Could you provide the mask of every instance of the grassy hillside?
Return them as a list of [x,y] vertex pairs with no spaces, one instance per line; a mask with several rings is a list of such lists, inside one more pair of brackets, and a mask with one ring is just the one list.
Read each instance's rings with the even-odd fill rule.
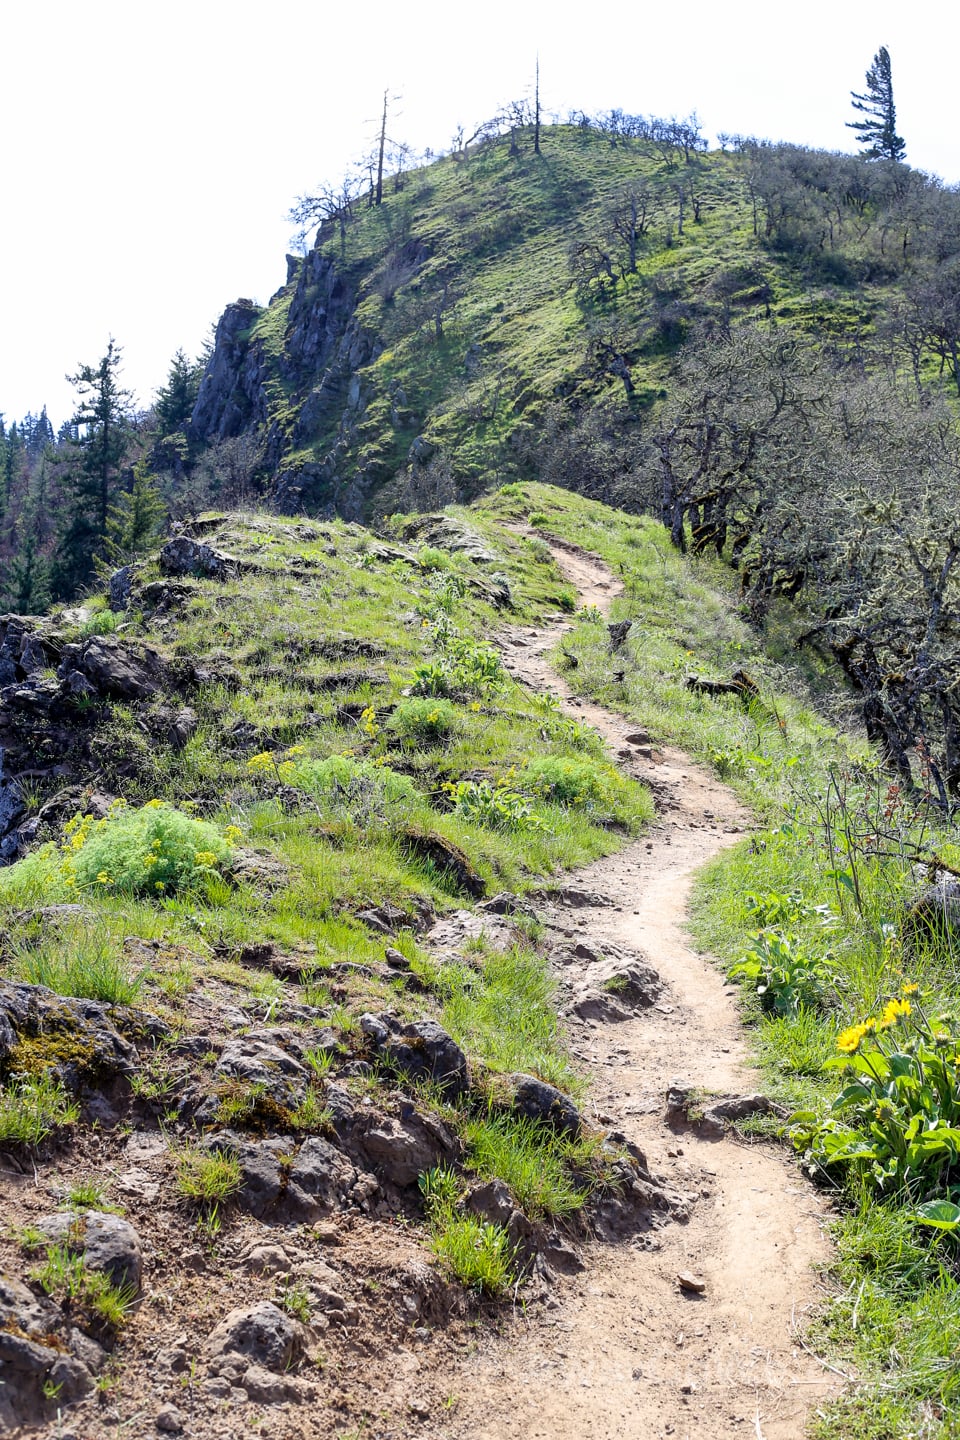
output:
[[[917,292],[958,248],[954,197],[904,166],[872,166],[861,160],[745,141],[734,151],[705,154],[570,125],[547,128],[539,156],[525,132],[515,147],[504,135],[440,159],[388,186],[380,207],[357,200],[323,223],[315,247],[264,311],[224,339],[253,427],[265,445],[265,476],[290,503],[291,485],[311,508],[336,505],[350,513],[372,505],[380,513],[456,498],[511,478],[547,474],[551,458],[539,432],[548,415],[565,425],[594,410],[620,431],[642,433],[644,419],[671,387],[673,358],[698,325],[761,319],[787,325],[848,362],[904,345],[901,365],[935,382],[950,371],[949,351],[898,312],[926,304]],[[901,333],[905,324],[916,340],[912,361]],[[323,328],[344,342],[317,348]],[[304,357],[324,351],[318,367]]]

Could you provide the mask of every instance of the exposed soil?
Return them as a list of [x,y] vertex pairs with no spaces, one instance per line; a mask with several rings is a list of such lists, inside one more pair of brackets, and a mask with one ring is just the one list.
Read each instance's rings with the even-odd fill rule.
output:
[[[569,909],[568,934],[600,947],[606,942],[642,952],[666,985],[660,1001],[635,1018],[615,1024],[570,1018],[573,1050],[591,1074],[588,1111],[600,1123],[613,1124],[643,1149],[654,1172],[670,1177],[688,1203],[688,1217],[626,1247],[594,1247],[583,1275],[559,1295],[557,1307],[535,1322],[518,1313],[500,1341],[482,1346],[450,1383],[460,1400],[450,1434],[474,1440],[599,1440],[603,1437],[799,1437],[810,1408],[834,1391],[834,1378],[803,1349],[796,1336],[818,1292],[813,1266],[829,1257],[822,1229],[824,1202],[783,1154],[768,1145],[704,1136],[681,1121],[666,1123],[665,1093],[672,1083],[739,1096],[756,1090],[758,1077],[748,1064],[732,992],[714,965],[689,949],[683,927],[693,871],[741,835],[748,819],[729,790],[678,751],[624,743],[633,726],[596,705],[574,699],[547,659],[566,627],[513,630],[503,640],[511,671],[531,687],[557,693],[565,710],[593,724],[620,754],[629,773],[652,784],[660,819],[644,839],[578,873],[577,885],[612,903]],[[554,557],[585,603],[607,611],[618,584],[597,558],[555,541]],[[685,1271],[704,1284],[702,1294],[680,1288],[677,1276]]]
[[[17,1236],[51,1212],[70,1186],[96,1175],[139,1235],[143,1249],[143,1296],[107,1356],[90,1360],[98,1388],[58,1414],[57,1393],[37,1409],[24,1433],[90,1440],[179,1432],[199,1440],[261,1434],[299,1440],[366,1435],[373,1440],[499,1440],[674,1436],[799,1437],[808,1408],[832,1389],[832,1378],[801,1349],[794,1332],[817,1293],[812,1265],[828,1256],[820,1228],[822,1201],[775,1148],[707,1137],[681,1120],[667,1121],[666,1091],[672,1082],[738,1096],[755,1089],[730,991],[715,968],[691,952],[683,937],[684,916],[692,871],[743,831],[747,819],[728,790],[677,752],[626,741],[628,722],[570,695],[547,658],[564,630],[561,622],[542,630],[515,629],[502,637],[509,666],[527,684],[558,693],[565,708],[600,729],[629,771],[651,784],[660,818],[641,841],[569,877],[559,896],[537,902],[555,958],[573,1050],[591,1079],[586,1116],[638,1145],[674,1197],[671,1215],[660,1214],[630,1243],[588,1245],[572,1279],[541,1270],[527,1281],[516,1309],[478,1304],[443,1274],[425,1247],[415,1199],[385,1182],[377,1194],[331,1204],[319,1220],[230,1210],[222,1234],[205,1236],[175,1196],[174,1145],[126,1084],[99,1098],[101,1122],[35,1165],[0,1154],[0,1276],[27,1278],[30,1267]],[[183,1000],[181,1046],[167,1051],[168,1105],[194,1082],[226,1035],[294,1044],[302,1002],[294,957],[264,958],[284,984],[278,1029],[263,1017],[263,1001],[234,990],[213,972]],[[291,1289],[309,1302],[310,1344],[296,1377],[272,1377],[261,1395],[209,1369],[208,1338],[230,1309],[284,1301]],[[617,990],[598,989],[611,1014],[585,1020],[575,1001],[604,971],[597,956],[641,954],[653,983],[646,1009],[617,1007]],[[510,921],[480,910],[443,917],[422,943],[455,950],[482,927],[491,943],[511,943]],[[617,584],[598,560],[570,546],[556,556],[584,602],[606,610]],[[410,1103],[399,1090],[376,1101],[394,1115]],[[681,1290],[676,1276],[689,1270],[703,1293]]]

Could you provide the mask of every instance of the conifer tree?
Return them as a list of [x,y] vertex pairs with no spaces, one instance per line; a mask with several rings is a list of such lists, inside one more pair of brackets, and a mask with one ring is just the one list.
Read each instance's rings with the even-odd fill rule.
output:
[[906,154],[906,143],[896,132],[896,113],[893,94],[891,62],[888,50],[881,45],[866,73],[867,90],[865,94],[851,93],[853,108],[867,118],[846,123],[848,127],[857,131],[858,143],[867,147],[864,153],[867,158],[903,161]]
[[130,490],[121,493],[109,511],[102,559],[114,567],[127,564],[152,546],[158,535],[166,518],[166,511],[154,477],[148,473],[146,459],[141,459],[133,466],[133,482]]
[[116,493],[120,469],[129,445],[131,395],[118,383],[122,352],[111,337],[105,354],[96,367],[83,365],[75,376],[68,377],[78,390],[80,403],[71,422],[78,436],[73,445],[74,455],[64,477],[66,507],[52,578],[55,598],[71,598],[93,574],[94,558],[101,551],[106,535],[110,507]]
[[172,360],[166,383],[158,392],[155,409],[159,436],[164,437],[183,431],[192,414],[203,373],[203,365],[189,360],[181,348]]

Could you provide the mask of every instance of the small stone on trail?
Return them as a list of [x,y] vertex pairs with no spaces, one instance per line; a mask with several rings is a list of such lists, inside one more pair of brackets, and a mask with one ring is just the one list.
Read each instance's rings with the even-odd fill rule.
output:
[[688,1271],[680,1271],[677,1276],[677,1281],[680,1289],[686,1292],[698,1294],[704,1293],[706,1289],[706,1283]]
[[172,1434],[179,1434],[184,1430],[185,1418],[181,1411],[174,1405],[164,1405],[155,1417],[156,1428],[163,1433]]

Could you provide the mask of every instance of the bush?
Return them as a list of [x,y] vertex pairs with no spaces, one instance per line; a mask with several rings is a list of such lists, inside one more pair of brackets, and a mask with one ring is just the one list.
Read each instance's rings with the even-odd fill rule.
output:
[[842,1031],[836,1041],[840,1055],[825,1065],[844,1069],[849,1081],[824,1112],[798,1112],[792,1119],[794,1143],[824,1167],[842,1167],[866,1178],[875,1191],[909,1196],[916,1202],[938,1201],[917,1218],[952,1229],[960,1219],[960,1209],[951,1203],[960,1189],[960,1028],[954,1020],[928,1018],[915,998],[917,986],[908,984],[876,1014]]
[[299,761],[285,770],[284,782],[316,798],[324,810],[339,818],[347,818],[362,826],[402,817],[416,807],[421,797],[412,781],[388,767],[342,755],[334,755],[325,759]]
[[528,832],[544,828],[541,820],[534,814],[530,799],[511,787],[512,776],[511,772],[494,783],[488,780],[474,781],[465,780],[444,786],[451,798],[454,810],[465,819],[492,829],[503,831]]
[[234,834],[231,828],[223,835],[214,825],[194,818],[159,800],[152,800],[137,810],[128,809],[122,801],[115,802],[107,816],[97,821],[90,815],[75,815],[65,828],[65,840],[59,846],[52,842],[0,873],[0,903],[21,903],[74,898],[79,891],[148,895],[170,894],[198,887],[205,879],[221,874],[230,864]]
[[455,733],[459,728],[459,717],[454,705],[443,699],[425,699],[411,698],[400,702],[387,722],[386,729],[404,742],[425,743],[442,741]]
[[807,951],[799,939],[771,928],[762,930],[753,936],[747,954],[728,971],[731,978],[742,978],[754,986],[764,1008],[782,1016],[796,1017],[802,1009],[822,1005],[830,988],[830,980],[825,963],[826,957],[820,958]]
[[589,758],[577,759],[546,755],[528,760],[524,770],[524,782],[538,797],[567,808],[581,810],[589,817],[602,823],[611,821],[631,825],[650,819],[653,812],[648,792],[642,787],[624,777],[616,768],[602,761]]

